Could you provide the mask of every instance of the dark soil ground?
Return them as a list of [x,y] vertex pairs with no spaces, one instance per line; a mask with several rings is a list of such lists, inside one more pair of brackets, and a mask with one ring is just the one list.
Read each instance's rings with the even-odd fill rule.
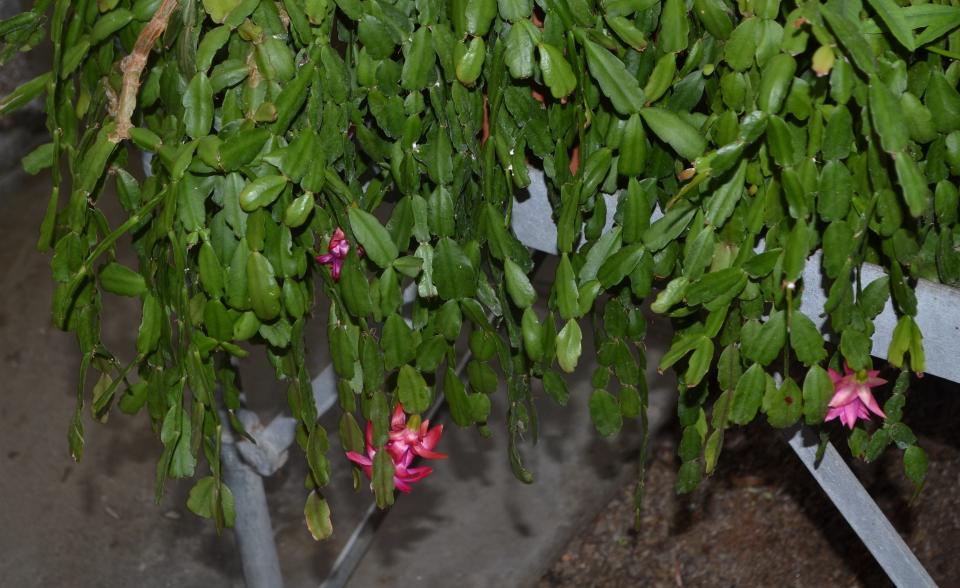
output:
[[[640,533],[633,530],[632,487],[624,487],[582,533],[574,538],[541,581],[539,587],[700,586],[800,586],[805,587],[846,586],[881,587],[891,583],[782,438],[763,424],[729,431],[717,471],[691,495],[677,496],[673,490],[677,467],[675,430],[658,435],[647,475],[647,492]],[[902,472],[901,451],[892,446],[877,462],[868,464],[848,459],[857,475],[937,583],[943,587],[960,586],[960,388],[927,377],[909,397],[905,420],[913,428],[930,459],[926,486],[913,502],[913,487]],[[834,427],[832,440],[845,453],[845,437]]]

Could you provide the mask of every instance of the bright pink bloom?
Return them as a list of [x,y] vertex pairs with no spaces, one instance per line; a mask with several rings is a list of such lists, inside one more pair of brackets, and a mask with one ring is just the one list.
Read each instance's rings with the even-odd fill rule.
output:
[[[394,486],[403,493],[411,492],[411,484],[423,479],[432,473],[433,469],[427,466],[417,467],[410,467],[414,458],[418,456],[428,459],[440,459],[448,456],[432,451],[439,441],[442,431],[442,424],[430,429],[428,420],[410,430],[407,426],[407,419],[399,403],[392,416],[389,438],[385,446],[394,464]],[[366,429],[366,456],[356,452],[346,452],[347,458],[358,465],[371,480],[372,478],[372,464],[376,451],[373,441],[373,430],[372,423],[368,421]],[[415,424],[420,421],[415,417],[410,424]]]
[[328,245],[328,253],[317,256],[317,261],[321,264],[330,265],[332,274],[334,280],[339,280],[340,275],[343,262],[350,249],[350,245],[346,238],[342,229],[338,227],[335,230]]
[[396,462],[402,460],[405,454],[409,452],[426,459],[443,459],[448,455],[439,453],[433,451],[440,439],[443,429],[442,424],[429,429],[429,420],[424,420],[417,425],[419,418],[415,417],[408,422],[401,404],[398,403],[392,416],[391,425],[387,447]]
[[852,429],[858,419],[870,420],[870,411],[885,419],[884,414],[873,395],[871,388],[885,384],[886,380],[878,377],[879,371],[873,370],[867,371],[865,376],[861,379],[858,374],[845,365],[845,375],[841,375],[833,369],[827,369],[835,388],[835,393],[829,404],[829,409],[826,416],[825,421],[829,421],[839,417],[841,423]]
[[[402,460],[394,462],[394,487],[402,492],[407,493],[411,491],[411,484],[428,476],[433,472],[432,468],[426,466],[420,467],[410,467],[414,455],[408,452]],[[372,479],[372,467],[373,459],[376,453],[372,443],[372,424],[368,422],[367,429],[366,457],[356,452],[347,452],[346,455],[349,460],[359,465],[369,479]]]

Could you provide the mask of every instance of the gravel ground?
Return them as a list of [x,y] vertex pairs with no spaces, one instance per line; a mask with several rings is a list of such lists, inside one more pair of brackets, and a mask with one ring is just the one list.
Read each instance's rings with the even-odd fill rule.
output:
[[[647,477],[647,494],[640,532],[633,530],[632,487],[624,487],[582,533],[574,538],[541,581],[539,587],[696,586],[889,586],[889,580],[785,443],[764,424],[729,431],[717,472],[692,494],[678,497],[672,490],[676,477],[676,431],[667,431],[656,440]],[[960,488],[960,433],[954,425],[960,413],[958,388],[927,377],[909,400],[905,421],[913,427],[929,456],[930,468],[925,489],[913,502],[913,488],[903,474],[899,450],[890,449],[875,463],[852,462],[855,472],[940,586],[960,586]]]

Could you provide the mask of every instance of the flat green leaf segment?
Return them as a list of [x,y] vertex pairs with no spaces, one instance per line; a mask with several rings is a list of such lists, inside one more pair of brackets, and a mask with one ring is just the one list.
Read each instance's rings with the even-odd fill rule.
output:
[[[75,335],[82,356],[76,410],[68,429],[71,454],[80,459],[86,419],[105,421],[113,410],[145,412],[160,437],[156,490],[159,497],[167,479],[201,475],[187,503],[221,528],[233,523],[233,499],[220,474],[219,443],[225,426],[242,438],[239,363],[252,353],[265,355],[285,391],[309,468],[305,519],[318,540],[333,532],[323,487],[350,452],[358,488],[371,485],[381,508],[412,483],[403,455],[393,455],[397,406],[414,429],[433,404],[443,401],[456,424],[509,438],[508,462],[520,481],[534,479],[523,458],[525,443],[537,441],[537,402],[585,403],[600,435],[615,435],[634,418],[646,427],[646,306],[675,333],[657,368],[678,374],[677,412],[681,434],[678,491],[690,491],[718,466],[726,428],[759,420],[779,429],[802,421],[837,435],[846,428],[854,454],[873,460],[890,444],[903,452],[906,476],[921,486],[928,462],[901,415],[909,376],[892,391],[876,382],[926,369],[915,285],[922,279],[960,287],[960,126],[959,7],[883,0],[787,3],[774,0],[479,0],[315,0],[89,1],[39,0],[31,11],[0,21],[0,63],[50,38],[52,69],[0,98],[0,116],[42,99],[51,137],[22,161],[29,174],[50,170],[54,188],[39,230],[38,249],[51,253],[54,325]],[[331,357],[342,447],[331,450],[315,409],[307,349]],[[551,206],[540,222],[556,226],[556,260],[534,255],[512,227],[531,186]],[[129,349],[111,349],[101,337],[101,320],[120,296],[140,307]],[[883,372],[874,375],[875,319],[889,305],[898,317]],[[821,312],[800,312],[812,260],[819,258],[828,300]],[[593,365],[589,393],[567,388],[566,375]],[[859,269],[867,261],[882,266],[885,276],[866,284]],[[843,393],[854,381],[874,395]],[[504,422],[491,422],[497,405],[507,407]]]

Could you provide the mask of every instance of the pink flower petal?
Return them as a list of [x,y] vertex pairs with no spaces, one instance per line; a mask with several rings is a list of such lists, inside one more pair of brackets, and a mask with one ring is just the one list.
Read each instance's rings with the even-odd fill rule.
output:
[[834,385],[844,378],[836,371],[831,368],[828,368],[828,373]]
[[446,454],[439,453],[426,449],[422,446],[414,446],[411,451],[418,456],[425,459],[444,459],[448,457]]
[[[886,416],[880,408],[869,387],[867,386],[862,386],[858,393],[858,397],[863,406],[864,406],[872,412],[883,418]],[[868,413],[865,418],[869,418]]]
[[421,480],[433,473],[433,469],[429,467],[416,467],[407,469],[403,473],[403,480],[409,482],[413,482]]
[[336,257],[331,264],[331,270],[332,276],[335,281],[338,281],[340,277],[342,265],[343,265],[342,259]]
[[852,402],[842,407],[842,413],[840,418],[841,422],[851,429],[853,429],[856,423],[858,412],[857,404]]
[[428,431],[426,435],[422,435],[422,445],[427,449],[432,449],[437,446],[443,431],[443,425],[437,425]]
[[407,456],[410,452],[408,447],[401,447],[394,443],[388,443],[386,448],[395,464],[400,464],[407,460]]
[[365,432],[365,438],[368,449],[372,449],[373,445],[373,426],[371,421],[368,421],[366,425]]
[[836,419],[842,415],[843,409],[835,407],[833,408],[829,408],[825,417],[824,422],[828,422]]
[[405,428],[406,423],[407,419],[403,408],[401,404],[398,402],[392,414],[391,421],[391,429],[396,430],[400,429]]
[[834,395],[829,403],[829,407],[836,407],[848,404],[852,399],[856,397],[856,390],[855,386],[851,385],[844,380],[836,385],[836,390]]
[[364,466],[371,466],[372,462],[369,458],[360,454],[356,452],[351,451],[346,453],[346,457],[351,461],[359,465]]

